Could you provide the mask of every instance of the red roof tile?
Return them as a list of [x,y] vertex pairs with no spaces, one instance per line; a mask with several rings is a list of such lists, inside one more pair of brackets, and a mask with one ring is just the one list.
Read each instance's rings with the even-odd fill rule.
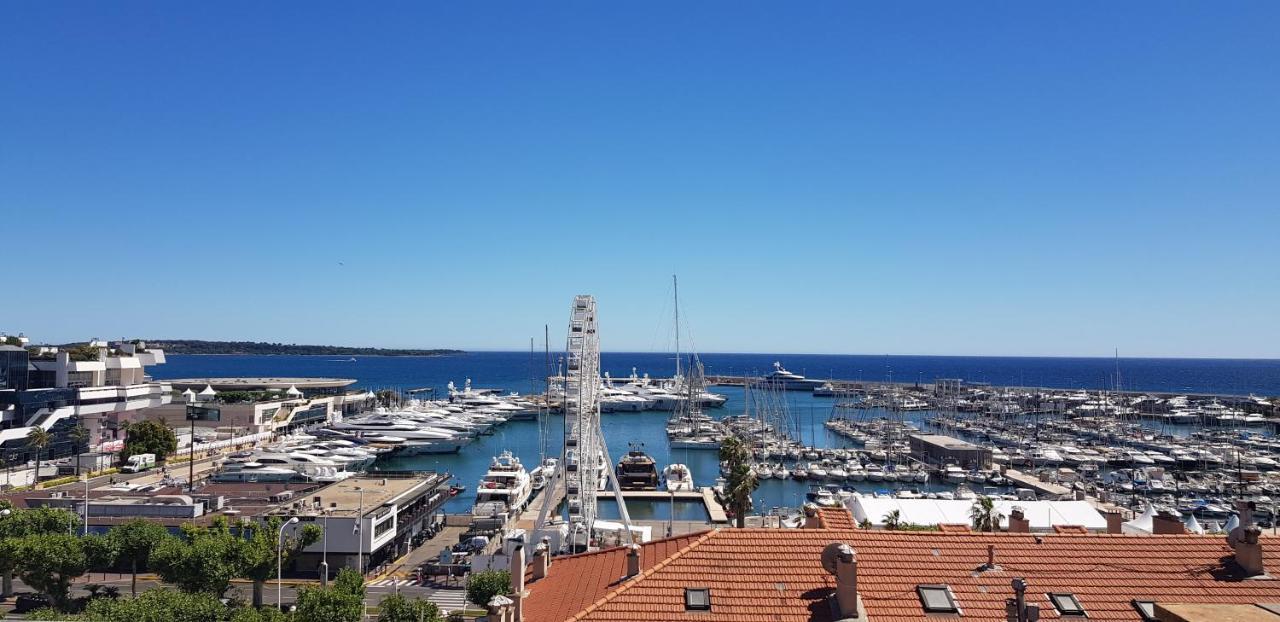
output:
[[946,533],[967,533],[972,531],[970,525],[959,523],[943,523],[938,525],[939,531]]
[[1089,534],[1088,530],[1083,526],[1079,525],[1053,525],[1054,532],[1060,534]]
[[850,511],[843,507],[819,507],[816,515],[818,522],[820,528],[841,529],[853,529],[857,527]]
[[[1020,576],[1028,581],[1030,601],[1040,605],[1044,619],[1058,617],[1046,592],[1073,592],[1093,620],[1140,620],[1129,602],[1134,599],[1169,602],[1244,603],[1280,601],[1280,580],[1235,580],[1222,570],[1233,554],[1221,537],[1194,536],[1054,535],[1044,534],[907,532],[849,529],[726,529],[648,543],[643,547],[642,574],[625,580],[625,549],[616,549],[556,559],[547,578],[530,584],[524,614],[526,622],[589,620],[649,622],[688,619],[713,621],[770,619],[788,622],[819,622],[832,619],[827,601],[836,581],[820,567],[821,549],[833,542],[847,542],[857,553],[859,590],[870,617],[877,622],[926,619],[914,589],[919,583],[949,584],[966,619],[1005,620],[1004,600],[1011,596],[1010,579]],[[709,587],[713,606],[711,612],[685,612],[683,604],[684,588]],[[980,571],[987,560],[988,545],[995,545],[996,570]],[[1267,555],[1267,568],[1280,577],[1280,560]]]

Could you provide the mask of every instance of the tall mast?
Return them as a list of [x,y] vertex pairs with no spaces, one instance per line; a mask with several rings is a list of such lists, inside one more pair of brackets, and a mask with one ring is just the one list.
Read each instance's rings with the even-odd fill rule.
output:
[[675,349],[676,369],[675,374],[677,378],[680,377],[681,371],[680,348],[680,328],[679,313],[678,286],[677,275],[673,275],[674,308],[675,330]]

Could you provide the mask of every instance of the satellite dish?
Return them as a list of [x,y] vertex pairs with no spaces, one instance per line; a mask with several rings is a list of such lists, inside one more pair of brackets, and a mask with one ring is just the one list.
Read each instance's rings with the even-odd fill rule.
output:
[[836,542],[828,545],[822,550],[821,559],[822,567],[830,574],[835,575],[837,570],[836,565],[838,558],[843,555],[853,555],[854,551],[848,544]]

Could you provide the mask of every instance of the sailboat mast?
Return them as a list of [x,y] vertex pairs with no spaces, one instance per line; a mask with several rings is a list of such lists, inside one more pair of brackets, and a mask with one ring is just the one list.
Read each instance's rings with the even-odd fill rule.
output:
[[673,274],[674,313],[675,327],[675,354],[676,364],[675,375],[678,379],[681,374],[680,345],[680,330],[679,311],[678,286],[677,275]]

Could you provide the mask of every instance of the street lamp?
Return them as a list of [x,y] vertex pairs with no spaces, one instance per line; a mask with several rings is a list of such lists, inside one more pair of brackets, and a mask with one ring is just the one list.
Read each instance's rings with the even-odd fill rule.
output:
[[362,580],[364,579],[363,546],[362,521],[363,515],[363,487],[355,487],[359,494],[359,503],[354,530],[358,541],[358,550],[357,569]]
[[321,573],[321,587],[327,587],[328,581],[327,546],[327,539],[329,531],[327,525],[327,520],[329,516],[328,508],[322,510],[323,517],[322,552]]
[[295,516],[290,518],[287,522],[281,525],[278,536],[277,557],[277,599],[278,609],[283,613],[282,592],[282,561],[283,539],[283,533],[286,526],[299,523],[299,518]]
[[[12,573],[5,573],[1,579],[2,583],[0,586],[0,600],[6,600],[11,596],[13,591],[12,582]],[[4,509],[0,509],[0,518],[6,517],[12,514],[11,509],[7,508]]]

